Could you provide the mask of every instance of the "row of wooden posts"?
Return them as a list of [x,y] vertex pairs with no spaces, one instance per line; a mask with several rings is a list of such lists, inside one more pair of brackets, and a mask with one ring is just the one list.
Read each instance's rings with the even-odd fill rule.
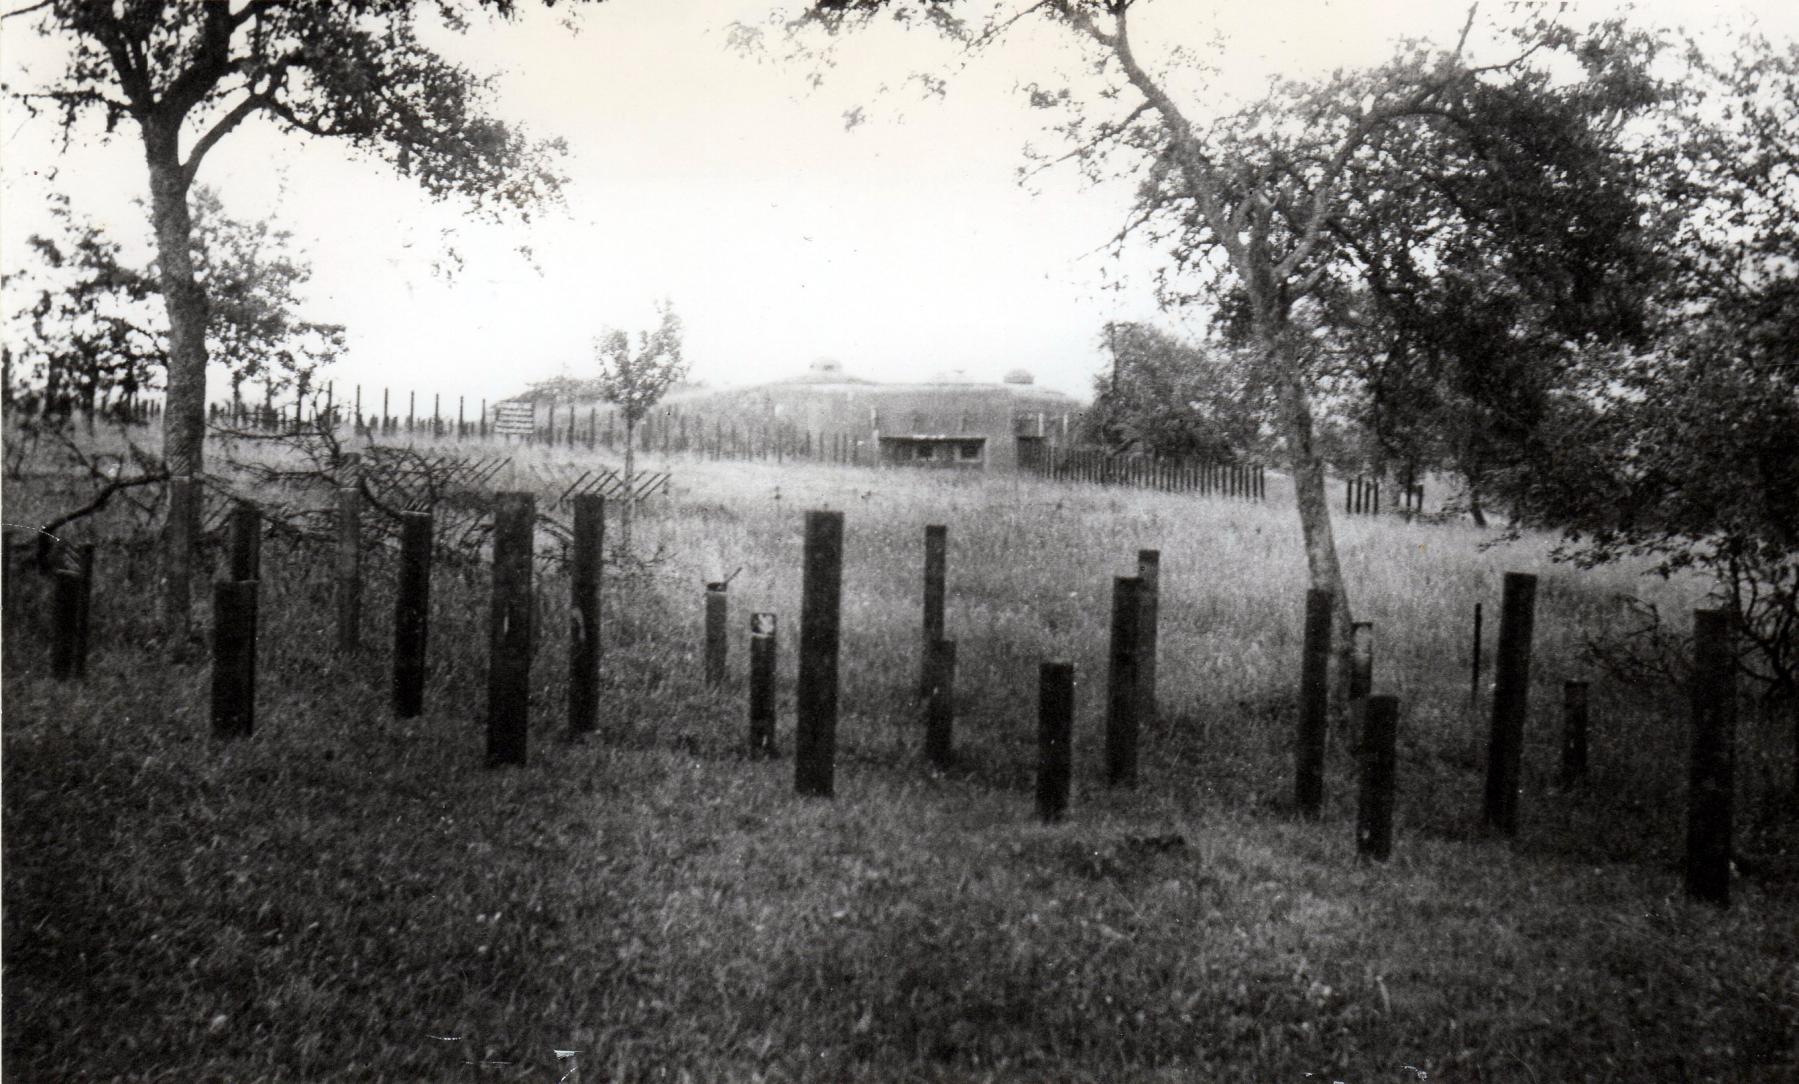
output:
[[[90,432],[97,420],[108,419],[130,425],[149,425],[163,417],[163,401],[159,399],[120,398],[101,405],[77,403],[71,397],[47,404],[41,403],[35,406],[35,414],[40,417],[59,415],[67,419],[80,413]],[[8,412],[27,409],[27,405],[9,397],[4,404]]]
[[[409,393],[406,414],[391,413],[389,389],[383,389],[381,413],[363,413],[360,385],[352,408],[334,405],[329,391],[317,402],[296,401],[290,405],[234,403],[214,403],[209,414],[215,423],[274,432],[300,427],[309,422],[353,426],[356,432],[373,436],[420,435],[457,440],[498,438],[532,444],[621,451],[625,439],[616,414],[608,411],[603,426],[598,406],[590,406],[583,420],[571,404],[559,427],[556,409],[551,408],[529,433],[511,433],[490,419],[486,399],[479,400],[479,412],[470,420],[465,397],[457,396],[454,418],[446,415],[440,396],[433,392],[430,415],[418,412],[416,393]],[[815,432],[784,425],[752,425],[714,419],[710,428],[700,419],[669,413],[650,413],[636,426],[635,439],[639,451],[694,455],[712,460],[797,460],[873,466],[880,461],[876,441],[850,432]]]
[[[1690,896],[1728,905],[1732,808],[1735,691],[1726,612],[1701,610],[1695,613],[1698,678],[1694,691],[1686,885]],[[1138,553],[1138,575],[1114,580],[1103,756],[1108,785],[1136,784],[1139,723],[1155,719],[1160,553],[1148,548]],[[822,681],[818,701],[800,703],[796,788],[803,794],[831,795],[830,749],[834,748],[837,630],[841,573],[841,513],[807,513],[801,626],[825,629],[813,650],[802,644],[800,687]],[[1507,837],[1517,836],[1537,578],[1524,572],[1505,574],[1482,816],[1487,829]],[[1398,699],[1373,693],[1374,653],[1372,622],[1352,622],[1348,699],[1361,723],[1356,839],[1359,855],[1382,861],[1391,855],[1397,767]],[[925,527],[920,695],[924,702],[924,756],[938,768],[952,764],[956,643],[943,637],[948,528]],[[1313,589],[1307,594],[1301,674],[1301,708],[1296,744],[1295,802],[1302,815],[1316,819],[1323,811],[1334,595]],[[1037,806],[1044,821],[1059,820],[1067,808],[1071,771],[1073,664],[1048,660],[1040,665]],[[751,749],[773,748],[773,613],[752,616]],[[1589,685],[1572,679],[1563,683],[1560,783],[1572,787],[1588,772]],[[710,583],[705,598],[705,671],[709,685],[725,683],[728,636],[726,584]],[[1481,605],[1476,603],[1472,703],[1477,703],[1481,668]]]
[[[1721,609],[1695,612],[1695,669],[1685,880],[1690,897],[1728,905],[1734,761],[1735,694],[1730,615]],[[794,760],[796,792],[826,798],[834,794],[844,515],[831,510],[805,513]],[[532,591],[535,503],[530,493],[499,493],[494,532],[486,761],[494,766],[526,763],[528,678],[533,647]],[[1103,744],[1104,779],[1111,787],[1136,785],[1140,725],[1155,718],[1160,554],[1148,549],[1138,552],[1137,575],[1114,579]],[[1517,836],[1537,578],[1532,574],[1504,574],[1482,817],[1487,829],[1503,837]],[[228,576],[213,587],[211,724],[218,737],[248,737],[254,730],[260,514],[247,504],[231,513]],[[1349,701],[1361,724],[1356,840],[1359,855],[1384,861],[1392,852],[1399,711],[1398,698],[1373,694],[1373,626],[1353,625]],[[591,494],[576,498],[571,565],[568,725],[574,735],[597,728],[600,562],[605,499]],[[430,512],[403,512],[394,630],[392,711],[399,719],[421,715],[427,656],[432,520]],[[955,643],[944,638],[947,527],[925,527],[921,669],[925,757],[936,767],[954,764]],[[1294,791],[1300,815],[1316,819],[1323,810],[1334,595],[1314,588],[1306,596]],[[1037,811],[1049,823],[1067,811],[1072,771],[1074,666],[1050,659],[1039,664]],[[94,549],[78,547],[76,567],[56,571],[52,668],[58,679],[84,675]],[[758,757],[775,753],[777,614],[755,613],[751,618],[748,749]],[[359,647],[360,584],[357,489],[345,485],[339,501],[338,648],[350,652]],[[1571,784],[1587,772],[1588,698],[1584,682],[1564,685],[1561,779]],[[705,588],[704,674],[713,687],[727,682],[728,586],[720,581]]]
[[[1344,513],[1351,515],[1379,515],[1381,509],[1382,485],[1379,477],[1355,476],[1345,479]],[[1408,517],[1423,512],[1425,492],[1423,483],[1411,484],[1394,483],[1393,490],[1397,504],[1395,511]]]
[[1172,492],[1189,492],[1259,501],[1266,500],[1266,470],[1260,464],[1220,462],[1197,456],[1167,456],[1155,454],[1117,454],[1103,449],[1042,445],[1020,451],[1019,468],[1053,480],[1084,482]]

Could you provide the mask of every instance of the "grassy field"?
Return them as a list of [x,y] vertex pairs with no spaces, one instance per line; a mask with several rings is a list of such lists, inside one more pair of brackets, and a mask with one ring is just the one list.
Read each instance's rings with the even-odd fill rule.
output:
[[[275,539],[265,549],[258,734],[224,747],[207,737],[207,672],[154,651],[148,552],[110,511],[89,525],[101,542],[94,658],[81,684],[48,680],[38,582],[18,583],[27,613],[7,628],[4,739],[4,1055],[7,1080],[1271,1080],[1783,1080],[1799,1078],[1799,908],[1791,882],[1741,877],[1729,912],[1688,904],[1679,893],[1686,717],[1677,691],[1624,687],[1583,669],[1583,640],[1620,628],[1626,591],[1683,614],[1696,586],[1550,566],[1543,538],[1482,550],[1489,535],[1458,524],[1338,521],[1356,617],[1376,622],[1377,688],[1402,698],[1401,799],[1395,860],[1378,868],[1354,861],[1351,756],[1335,742],[1323,822],[1296,821],[1289,800],[1303,566],[1287,489],[1271,476],[1269,505],[974,476],[677,460],[675,488],[638,521],[639,567],[608,569],[603,732],[584,745],[561,742],[566,579],[543,568],[530,768],[482,769],[487,577],[479,568],[440,567],[433,588],[432,667],[424,719],[388,718],[391,559],[370,562],[368,653],[347,663],[331,654],[329,559]],[[743,630],[752,609],[783,615],[782,747],[789,749],[803,511],[845,511],[846,563],[837,799],[794,798],[791,762],[744,759]],[[1484,601],[1492,634],[1503,570],[1542,573],[1521,837],[1503,844],[1477,831],[1486,725],[1466,700],[1471,608]],[[1107,791],[1097,771],[1111,577],[1133,572],[1139,546],[1162,550],[1161,719],[1143,735],[1141,786]],[[958,641],[959,770],[935,775],[921,765],[916,685],[923,525],[950,526],[948,634]],[[1031,817],[1036,664],[1052,656],[1077,665],[1076,796],[1068,823],[1044,828]],[[1739,752],[1739,835],[1749,849],[1793,849],[1785,731],[1746,713]],[[1570,793],[1552,786],[1560,681],[1594,678],[1593,780]],[[731,574],[734,687],[710,693],[697,680],[702,583]],[[35,523],[72,504],[73,488],[46,462],[5,490],[8,523]],[[584,456],[531,448],[511,482],[551,501]]]

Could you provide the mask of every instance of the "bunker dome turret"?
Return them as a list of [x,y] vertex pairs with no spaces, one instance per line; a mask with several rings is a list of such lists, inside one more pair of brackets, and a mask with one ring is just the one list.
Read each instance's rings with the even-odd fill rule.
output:
[[1037,386],[1029,369],[1013,367],[998,382],[984,382],[961,370],[937,373],[920,382],[878,382],[855,376],[837,359],[820,356],[789,378],[738,388],[698,389],[670,399],[682,413],[706,419],[707,426],[770,426],[823,439],[851,440],[889,464],[975,469],[1012,469],[1043,446],[1064,444],[1082,405],[1068,394]]

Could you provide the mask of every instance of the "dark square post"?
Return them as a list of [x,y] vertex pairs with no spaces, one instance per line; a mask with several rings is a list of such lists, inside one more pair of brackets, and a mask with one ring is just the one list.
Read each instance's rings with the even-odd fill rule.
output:
[[1523,573],[1506,573],[1504,578],[1485,797],[1484,818],[1486,825],[1506,836],[1517,836],[1523,734],[1528,708],[1529,671],[1534,620],[1534,599],[1538,577]]
[[510,492],[497,495],[493,541],[493,594],[490,615],[490,663],[488,693],[487,761],[489,767],[526,764],[529,708],[529,682],[532,647],[532,585],[535,518],[534,497],[528,493]]
[[833,511],[806,512],[795,749],[796,789],[800,795],[830,797],[834,792],[835,729],[837,717],[844,513]]

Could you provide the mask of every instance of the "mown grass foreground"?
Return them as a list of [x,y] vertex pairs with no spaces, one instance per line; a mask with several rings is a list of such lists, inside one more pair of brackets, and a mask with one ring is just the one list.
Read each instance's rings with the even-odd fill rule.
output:
[[[1542,666],[1522,836],[1512,845],[1478,837],[1479,723],[1460,708],[1459,614],[1508,567],[1546,572],[1539,659],[1568,658],[1584,624],[1603,621],[1617,580],[1573,580],[1542,565],[1540,544],[1481,554],[1464,528],[1351,523],[1343,530],[1362,615],[1383,627],[1383,682],[1405,698],[1399,845],[1385,867],[1354,861],[1349,755],[1335,746],[1326,820],[1298,823],[1286,809],[1300,573],[1291,512],[1183,498],[857,472],[693,464],[681,491],[643,524],[643,545],[672,559],[607,590],[607,723],[586,745],[560,743],[561,580],[544,577],[531,766],[497,773],[481,767],[486,602],[481,571],[440,569],[433,599],[433,673],[423,720],[391,721],[384,659],[391,600],[371,577],[369,653],[350,663],[330,656],[328,579],[313,555],[273,544],[266,553],[259,733],[227,746],[207,737],[205,665],[173,665],[148,645],[148,562],[124,544],[102,549],[96,656],[84,683],[49,682],[32,622],[9,629],[4,734],[5,1076],[17,1080],[1474,1080],[1786,1080],[1799,1076],[1799,911],[1790,886],[1743,879],[1728,912],[1685,902],[1675,865],[1682,805],[1678,702],[1662,713],[1624,689],[1605,694],[1591,787],[1562,794],[1549,785],[1555,666]],[[738,565],[733,620],[756,608],[796,615],[799,511],[824,505],[847,510],[845,702],[836,800],[795,798],[791,762],[744,759],[742,688],[712,695],[698,685],[699,581]],[[1104,588],[1144,544],[1164,550],[1164,720],[1145,735],[1143,785],[1113,793],[1096,784]],[[962,771],[933,776],[917,760],[915,539],[925,521],[951,524],[950,627],[963,649]],[[1051,653],[1074,657],[1082,677],[1075,804],[1065,825],[1034,824],[1027,787],[1033,659]],[[1763,841],[1791,835],[1785,796],[1765,784],[1783,751],[1745,722],[1740,807]],[[780,735],[790,749],[790,687]]]

